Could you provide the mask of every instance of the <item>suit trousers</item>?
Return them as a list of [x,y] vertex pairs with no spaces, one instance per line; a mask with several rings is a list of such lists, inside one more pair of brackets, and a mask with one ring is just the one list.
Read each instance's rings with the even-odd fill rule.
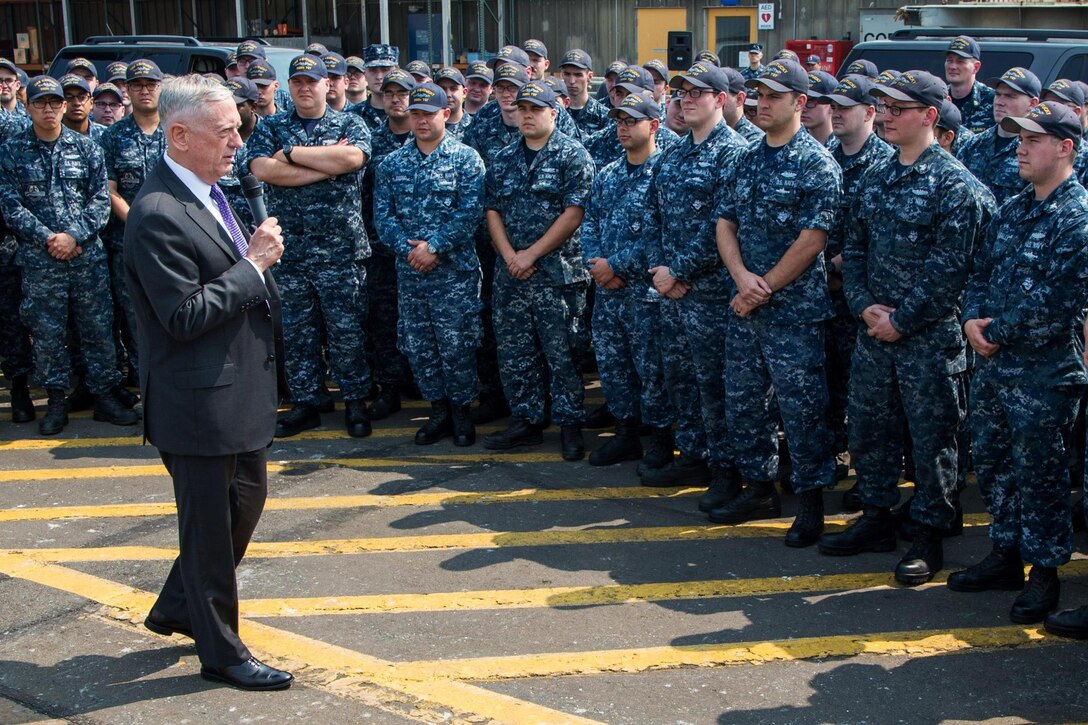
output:
[[201,664],[210,667],[224,667],[242,663],[250,657],[249,651],[238,637],[238,595],[235,568],[243,557],[264,507],[267,491],[266,448],[251,452],[217,456],[194,456],[160,452],[163,462],[172,477],[178,511],[180,554],[174,563],[152,612],[162,620],[191,626]]

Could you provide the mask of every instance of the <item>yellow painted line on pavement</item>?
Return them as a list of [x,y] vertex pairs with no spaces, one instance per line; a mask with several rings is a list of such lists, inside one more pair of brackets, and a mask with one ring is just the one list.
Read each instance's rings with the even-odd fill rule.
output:
[[[351,696],[351,690],[362,690],[371,702],[381,705],[382,694],[373,688],[402,693],[424,701],[411,703],[426,721],[441,722],[451,709],[476,721],[483,717],[497,722],[590,725],[593,721],[461,682],[428,676],[418,679],[403,676],[398,664],[242,618],[239,631],[244,641],[262,658],[284,660],[304,684]],[[46,564],[17,555],[3,554],[0,558],[0,572],[89,599],[117,610],[113,617],[135,623],[139,623],[157,598],[150,593],[53,564]],[[403,714],[400,710],[387,708],[392,712]]]
[[[514,548],[518,547],[716,540],[780,536],[791,526],[791,521],[762,521],[735,525],[712,525],[578,529],[517,532],[494,532],[301,541],[253,542],[247,550],[247,557],[266,558],[286,558],[354,554],[448,550]],[[0,550],[0,555],[15,554],[32,557],[41,561],[65,562],[84,561],[143,561],[171,559],[177,555],[173,548],[115,546],[111,547],[61,548],[35,548]],[[965,515],[965,527],[988,525],[988,515]],[[835,516],[827,521],[826,529],[830,531],[844,528],[849,519]]]
[[[525,489],[506,491],[455,493],[449,492],[412,493],[383,495],[366,494],[347,496],[313,497],[286,497],[268,498],[264,511],[289,511],[375,507],[433,507],[501,503],[644,499],[691,497],[704,492],[704,488],[649,488],[638,486],[564,489]],[[0,522],[39,520],[56,520],[80,518],[112,518],[175,515],[176,509],[175,502],[136,504],[105,504],[101,505],[0,509]]]
[[877,655],[920,657],[972,650],[987,650],[1069,642],[1047,634],[1041,627],[1010,626],[854,634],[748,642],[551,653],[427,661],[405,662],[398,665],[401,674],[415,678],[443,678],[481,682],[512,679],[610,673],[631,673],[687,667],[717,667],[766,664],[777,662]]

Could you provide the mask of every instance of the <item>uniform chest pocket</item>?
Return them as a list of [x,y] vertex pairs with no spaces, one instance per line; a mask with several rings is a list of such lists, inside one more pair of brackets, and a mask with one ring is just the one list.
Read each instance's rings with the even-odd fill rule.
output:
[[531,181],[529,188],[531,192],[550,194],[559,194],[560,182],[558,173],[554,171],[545,170],[542,172],[538,172]]
[[792,210],[797,207],[801,196],[800,190],[796,187],[777,187],[766,191],[763,196],[763,199],[767,204],[784,209]]
[[693,211],[700,213],[705,211],[713,205],[713,196],[715,185],[715,180],[711,174],[696,171],[683,179],[681,185]]
[[933,210],[919,204],[908,204],[895,212],[892,222],[895,226],[895,246],[897,253],[904,258],[920,260],[928,256],[931,246],[931,228],[934,218]]
[[85,165],[77,162],[75,163],[67,163],[61,165],[58,172],[61,179],[67,182],[76,182],[87,179],[89,174],[88,170]]

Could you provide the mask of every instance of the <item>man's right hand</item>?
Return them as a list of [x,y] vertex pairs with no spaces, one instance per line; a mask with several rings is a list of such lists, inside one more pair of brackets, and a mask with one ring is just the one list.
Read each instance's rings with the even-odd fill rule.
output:
[[284,250],[284,244],[280,226],[276,217],[268,217],[255,231],[250,239],[246,258],[255,264],[263,271],[268,269],[279,260]]

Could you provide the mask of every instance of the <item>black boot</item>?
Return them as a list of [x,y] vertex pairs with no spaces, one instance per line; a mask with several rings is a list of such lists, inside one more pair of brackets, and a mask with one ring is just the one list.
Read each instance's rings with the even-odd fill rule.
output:
[[297,404],[293,408],[278,419],[274,435],[278,438],[294,436],[303,431],[320,426],[321,422],[318,406]]
[[124,406],[115,396],[112,391],[103,395],[97,396],[93,408],[93,417],[94,421],[106,422],[120,426],[128,426],[136,424],[139,419],[139,414],[135,411]]
[[943,567],[943,547],[941,530],[919,523],[913,544],[895,568],[895,581],[907,586],[916,586],[930,581]]
[[80,381],[75,387],[67,399],[68,412],[77,412],[92,409],[94,404],[94,397],[84,382]]
[[506,450],[521,446],[529,446],[541,444],[543,440],[542,427],[520,418],[514,418],[511,423],[505,430],[491,433],[484,437],[484,447],[490,450]]
[[593,466],[607,466],[626,461],[641,460],[643,453],[641,442],[637,434],[638,426],[637,419],[621,419],[616,422],[615,435],[607,440],[601,447],[591,453],[589,457],[589,464]]
[[453,442],[456,447],[466,447],[474,445],[476,438],[476,434],[475,427],[472,421],[470,405],[462,405],[464,406],[453,405],[452,410]]
[[401,397],[399,391],[391,385],[387,386],[383,385],[378,395],[371,404],[369,408],[371,420],[382,420],[401,410]]
[[1018,550],[1004,549],[994,546],[991,552],[980,562],[964,570],[955,572],[949,575],[947,582],[948,589],[960,592],[979,592],[992,590],[1019,591],[1024,587],[1023,563]]
[[511,412],[502,391],[481,394],[478,406],[472,410],[472,422],[477,425],[483,425],[509,416]]
[[583,431],[581,424],[561,425],[561,450],[563,459],[572,462],[582,460],[585,456],[585,451]]
[[362,438],[370,436],[372,433],[371,417],[364,400],[345,400],[345,425],[349,436],[356,438]]
[[[958,500],[953,503],[954,509],[954,518],[950,528],[941,530],[942,538],[950,538],[962,535],[963,531],[963,511],[961,505]],[[909,517],[909,512],[910,508],[909,503],[905,505],[906,516],[906,520],[900,524],[898,532],[899,538],[905,541],[913,541],[916,535],[918,524]]]
[[335,402],[333,394],[329,390],[326,383],[322,383],[318,392],[318,409],[320,413],[331,413],[335,411]]
[[781,515],[781,508],[779,496],[772,481],[754,481],[748,483],[740,494],[722,506],[708,512],[708,519],[714,523],[729,524],[737,524],[757,519],[776,518]]
[[840,507],[842,511],[852,513],[862,510],[863,506],[860,496],[857,482],[843,493]]
[[797,514],[785,538],[786,547],[803,548],[817,543],[823,531],[824,525],[824,505],[822,488],[802,492],[799,497],[799,506]]
[[24,423],[33,421],[36,416],[34,404],[29,393],[28,374],[13,376],[11,383],[11,420],[16,423]]
[[639,477],[644,476],[646,471],[660,469],[666,466],[674,460],[675,452],[675,440],[671,425],[660,428],[653,429],[650,445],[638,466],[636,470]]
[[1018,624],[1031,624],[1043,621],[1049,613],[1057,608],[1060,595],[1060,584],[1056,568],[1033,565],[1029,573],[1027,584],[1020,595],[1015,599],[1010,611],[1010,620]]
[[1088,639],[1088,606],[1082,606],[1078,608],[1051,613],[1045,619],[1044,626],[1047,632],[1058,636],[1079,639]]
[[607,428],[618,423],[608,407],[607,403],[602,404],[587,412],[587,419],[584,427],[591,430]]
[[686,485],[691,486],[707,486],[711,478],[710,471],[705,460],[689,458],[681,454],[680,456],[661,468],[644,470],[641,475],[641,484],[650,487],[669,487]]
[[417,432],[414,440],[416,445],[432,445],[444,437],[453,435],[453,423],[448,399],[442,399],[431,403],[431,414],[427,421]]
[[69,422],[67,402],[64,389],[56,388],[47,389],[48,406],[45,414],[39,423],[39,430],[42,435],[55,435],[61,432]]
[[885,508],[866,507],[862,516],[854,520],[845,530],[821,535],[817,543],[821,554],[836,556],[846,556],[866,552],[884,552],[893,551],[896,546],[896,533],[894,520],[889,509]]
[[742,492],[742,487],[739,472],[733,467],[722,468],[718,467],[711,467],[712,475],[708,489],[699,499],[698,504],[699,511],[706,513],[714,509],[719,508],[735,498]]
[[113,389],[112,394],[122,406],[128,409],[133,409],[140,401],[140,396],[122,385],[118,385]]

